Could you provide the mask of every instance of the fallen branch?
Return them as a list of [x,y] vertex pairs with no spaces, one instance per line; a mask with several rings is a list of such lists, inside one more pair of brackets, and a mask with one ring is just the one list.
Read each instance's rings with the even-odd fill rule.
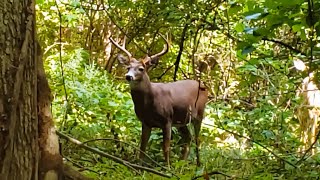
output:
[[[146,157],[155,164],[165,170],[170,171],[169,169],[163,166],[154,160],[147,154],[144,152],[139,149],[141,148],[138,148],[135,146],[131,144],[117,139],[111,138],[98,138],[96,139],[88,140],[81,143],[86,144],[90,142],[100,141],[107,140],[114,141],[118,142],[123,143],[134,148],[136,150],[140,152],[138,153],[143,153],[145,157]],[[172,174],[174,173],[172,172],[171,172]]]
[[126,166],[131,169],[133,169],[132,168],[149,172],[163,177],[170,178],[173,176],[171,175],[165,174],[161,172],[157,171],[153,169],[138,165],[130,163],[131,162],[126,161],[114,156],[107,153],[101,151],[97,149],[86,145],[78,140],[68,136],[58,131],[56,131],[57,135],[64,139],[65,139],[87,150],[95,153],[112,160],[118,163]]

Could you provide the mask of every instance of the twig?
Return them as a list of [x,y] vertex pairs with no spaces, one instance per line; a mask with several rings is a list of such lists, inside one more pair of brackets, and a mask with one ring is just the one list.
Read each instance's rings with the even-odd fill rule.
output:
[[163,177],[170,178],[173,176],[171,175],[165,174],[156,170],[142,166],[130,163],[131,162],[126,161],[114,156],[107,153],[101,151],[97,149],[86,145],[76,139],[70,137],[58,131],[56,131],[57,135],[58,135],[62,138],[67,140],[89,151],[93,152],[102,156],[110,159],[118,163],[126,166],[129,168],[133,168],[149,172]]
[[307,55],[306,54],[298,49],[295,48],[291,46],[290,45],[278,40],[270,39],[269,39],[265,37],[263,37],[262,40],[263,40],[276,43],[277,44],[279,44],[289,49],[290,50],[291,50],[296,53],[299,53],[303,55]]
[[[65,98],[66,108],[64,112],[62,123],[64,125],[66,121],[67,117],[68,99],[68,95],[65,80],[63,64],[62,57],[62,14],[59,8],[59,6],[57,0],[55,0],[55,5],[57,9],[59,17],[59,50],[59,57],[60,65],[62,80],[63,89]],[[64,128],[62,125],[61,128]]]
[[156,78],[159,80],[171,69],[174,65],[175,64],[172,65],[169,67],[158,77]]

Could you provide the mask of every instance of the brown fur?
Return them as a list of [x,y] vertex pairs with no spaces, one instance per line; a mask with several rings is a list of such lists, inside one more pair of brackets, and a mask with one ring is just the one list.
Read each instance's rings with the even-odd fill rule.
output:
[[149,56],[139,61],[132,57],[131,53],[110,39],[116,46],[128,54],[128,59],[119,53],[118,58],[119,62],[127,66],[128,71],[126,77],[130,84],[132,100],[133,98],[135,112],[137,116],[142,123],[142,130],[140,150],[141,149],[140,158],[144,158],[144,154],[151,132],[151,128],[161,128],[163,132],[163,150],[166,162],[169,164],[169,156],[171,133],[172,126],[176,126],[181,134],[184,145],[182,152],[182,159],[187,159],[189,152],[189,148],[191,140],[191,135],[187,126],[190,122],[194,125],[197,157],[197,164],[200,165],[199,148],[199,135],[205,107],[208,97],[208,92],[204,86],[200,85],[198,81],[192,80],[184,80],[168,83],[154,83],[150,82],[147,71],[152,65],[157,63],[160,56],[164,55],[168,50],[168,42],[166,41],[167,44],[161,52],[155,55],[149,57]]

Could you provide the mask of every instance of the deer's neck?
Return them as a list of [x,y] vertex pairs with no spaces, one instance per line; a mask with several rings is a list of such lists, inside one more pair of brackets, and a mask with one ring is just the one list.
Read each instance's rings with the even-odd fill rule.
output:
[[131,95],[134,102],[135,106],[147,106],[152,104],[153,100],[152,96],[153,98],[152,86],[148,76],[144,76],[142,80],[138,82],[134,82],[130,84],[131,91]]

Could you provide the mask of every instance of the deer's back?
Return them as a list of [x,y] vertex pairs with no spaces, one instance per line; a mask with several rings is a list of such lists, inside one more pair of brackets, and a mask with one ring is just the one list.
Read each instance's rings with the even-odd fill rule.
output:
[[173,120],[173,124],[185,124],[189,119],[189,114],[196,118],[202,118],[204,109],[208,98],[208,93],[202,84],[199,87],[199,82],[194,80],[182,80],[177,82],[167,83],[153,83],[152,86],[155,90],[157,88],[155,96],[156,100],[161,106],[159,110],[168,109],[168,113],[171,114],[172,112]]

